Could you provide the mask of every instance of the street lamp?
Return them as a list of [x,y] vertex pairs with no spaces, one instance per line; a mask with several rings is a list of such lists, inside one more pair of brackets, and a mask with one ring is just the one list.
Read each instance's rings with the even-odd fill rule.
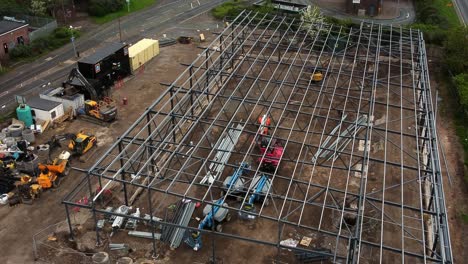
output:
[[73,27],[70,25],[69,27],[71,31],[71,36],[72,34],[71,39],[71,41],[72,43],[75,56],[78,57],[74,41],[75,39],[74,35],[73,34]]

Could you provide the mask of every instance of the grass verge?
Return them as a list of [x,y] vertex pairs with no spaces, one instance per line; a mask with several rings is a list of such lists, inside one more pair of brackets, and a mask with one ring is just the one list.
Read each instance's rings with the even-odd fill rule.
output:
[[456,12],[455,9],[456,8],[451,0],[434,0],[434,5],[437,9],[441,16],[445,17],[450,27],[455,27],[460,25],[460,21]]
[[8,72],[9,70],[10,69],[5,66],[0,66],[0,76]]
[[130,0],[130,5],[129,10],[126,4],[125,7],[119,11],[112,13],[110,13],[101,17],[93,17],[93,21],[98,24],[103,24],[113,20],[131,13],[134,12],[141,10],[152,5],[157,2],[155,1],[157,0]]

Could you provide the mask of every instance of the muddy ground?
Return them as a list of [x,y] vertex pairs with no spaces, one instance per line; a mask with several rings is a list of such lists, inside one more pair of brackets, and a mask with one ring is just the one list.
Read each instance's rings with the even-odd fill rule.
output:
[[[468,186],[465,175],[468,171],[464,161],[464,151],[456,132],[456,126],[453,118],[455,115],[457,103],[452,90],[443,81],[446,77],[441,75],[444,71],[440,62],[443,58],[440,55],[444,53],[437,47],[428,47],[428,58],[431,76],[431,85],[434,97],[437,90],[439,95],[438,102],[438,108],[437,127],[439,136],[439,140],[443,146],[446,157],[447,167],[445,166],[445,162],[441,160],[442,171],[444,179],[444,191],[449,219],[452,250],[454,259],[454,263],[464,263],[468,257],[468,247],[464,241],[468,235],[468,222],[463,219],[463,215],[468,215]],[[467,139],[461,139],[466,141]]]
[[[72,208],[72,221],[76,224],[75,229],[81,240],[80,246],[75,243],[68,242],[67,227],[63,221],[65,217],[65,210],[60,200],[76,186],[84,175],[73,171],[62,183],[58,189],[47,192],[32,205],[19,205],[13,208],[5,206],[0,207],[0,236],[2,240],[0,263],[34,263],[32,240],[33,235],[48,227],[38,238],[46,242],[37,247],[40,258],[38,262],[59,263],[83,263],[90,258],[74,249],[86,244],[90,247],[84,253],[103,250],[107,243],[128,243],[133,250],[128,255],[135,259],[150,259],[157,256],[157,263],[205,263],[209,261],[212,248],[214,245],[219,263],[272,263],[279,252],[275,248],[216,237],[213,241],[208,235],[204,240],[209,241],[201,252],[194,252],[183,244],[178,250],[171,250],[158,242],[158,252],[154,255],[150,240],[129,237],[123,232],[118,232],[111,237],[103,236],[104,246],[94,247],[95,240],[94,223],[90,214],[84,210],[79,211]],[[198,42],[190,45],[177,45],[170,47],[161,48],[161,54],[128,80],[123,87],[115,90],[113,95],[120,107],[118,120],[107,128],[79,120],[74,120],[54,129],[50,129],[38,138],[38,142],[45,142],[54,134],[71,133],[84,129],[97,135],[99,142],[98,147],[83,157],[83,162],[74,159],[71,164],[76,167],[87,168],[93,164],[114,141],[120,135],[138,118],[148,105],[156,99],[166,89],[159,82],[171,83],[185,68],[179,63],[190,63],[199,55]],[[468,252],[463,242],[467,234],[467,228],[460,216],[462,212],[466,213],[466,200],[468,196],[466,185],[463,180],[463,151],[454,130],[454,124],[450,121],[451,111],[444,111],[439,115],[438,129],[440,140],[443,142],[452,179],[451,186],[445,176],[444,185],[451,226],[452,244],[455,263],[460,263],[468,257]],[[261,233],[262,239],[273,241],[277,239],[277,226],[270,221],[262,220],[252,226],[234,218],[233,223],[225,226],[227,232],[232,233],[242,225],[247,226],[240,235],[248,235],[256,230],[271,230]],[[292,227],[283,230],[282,239],[290,238],[299,239],[303,236],[311,236],[314,240],[313,247],[331,242],[307,233],[296,233]],[[293,263],[294,259],[291,252],[284,250],[280,252],[280,263]],[[160,208],[160,213],[164,212],[166,206],[176,200],[166,200],[165,196],[160,196],[160,201],[154,201]],[[47,237],[51,234],[52,230],[56,232],[57,241],[47,241]],[[197,34],[193,27],[187,25],[182,30],[192,34]],[[126,252],[113,252],[112,256],[114,260],[121,255],[126,255]],[[116,199],[105,203],[115,206],[122,202]],[[447,93],[441,90],[440,95],[446,99],[451,96]],[[437,67],[432,63],[430,72],[437,72]],[[114,194],[121,197],[119,188],[114,188]],[[122,105],[123,97],[128,98],[128,105]],[[136,204],[146,211],[145,202]],[[432,88],[443,87],[437,83],[433,83]],[[409,198],[415,195],[410,192],[404,195]],[[444,100],[444,103],[449,110],[449,100]],[[214,37],[209,34],[205,34],[208,38],[208,42]],[[282,174],[286,174],[289,168],[283,168]],[[140,202],[147,197],[141,196]],[[198,210],[196,215],[201,216]]]
[[[93,133],[98,136],[98,147],[83,156],[83,162],[76,160],[72,160],[72,166],[82,168],[89,168],[105,151],[114,141],[121,134],[136,120],[150,103],[157,99],[166,88],[158,83],[162,82],[171,83],[185,68],[179,63],[189,63],[195,59],[200,51],[197,47],[201,43],[194,43],[189,45],[178,44],[170,47],[162,47],[160,55],[155,58],[146,65],[144,70],[139,71],[127,81],[123,87],[115,90],[113,97],[119,104],[118,120],[113,123],[108,127],[104,127],[79,119],[66,122],[54,129],[49,129],[37,137],[37,144],[47,142],[53,134],[74,133],[83,130]],[[60,202],[78,183],[82,179],[83,175],[73,170],[61,183],[58,189],[47,191],[32,205],[26,205],[22,204],[12,208],[5,206],[0,206],[0,236],[2,240],[2,246],[0,258],[0,263],[14,264],[21,263],[34,263],[32,244],[33,235],[47,227],[63,221],[66,217],[64,207]],[[207,29],[214,21],[206,15],[197,18],[202,24],[198,26],[188,21],[179,28],[168,29],[168,35],[190,34],[195,37],[198,35],[197,28],[199,28],[204,32],[208,42],[213,38]],[[65,255],[65,259],[53,260],[53,263],[77,263],[75,258]],[[59,251],[49,247],[46,256],[57,255]],[[127,105],[123,105],[121,100],[125,97],[129,100]],[[44,248],[39,248],[39,251],[45,253]],[[62,144],[65,150],[67,144]],[[55,154],[59,153],[58,149]]]

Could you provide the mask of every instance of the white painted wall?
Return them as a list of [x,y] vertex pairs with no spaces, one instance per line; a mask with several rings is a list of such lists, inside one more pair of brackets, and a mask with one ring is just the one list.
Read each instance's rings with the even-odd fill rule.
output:
[[[33,110],[35,114],[35,116],[32,116],[36,119],[39,119],[47,121],[47,120],[52,121],[64,115],[64,113],[63,104],[61,104],[49,111],[40,110],[40,109],[31,108],[31,110]],[[55,111],[55,115],[53,118],[52,116]]]
[[52,96],[44,94],[40,94],[40,98],[47,100],[58,102],[61,102],[63,106],[64,111],[72,107],[73,111],[73,115],[76,116],[76,114],[77,110],[84,107],[84,96],[83,94],[79,94],[75,95],[73,100],[61,97]]

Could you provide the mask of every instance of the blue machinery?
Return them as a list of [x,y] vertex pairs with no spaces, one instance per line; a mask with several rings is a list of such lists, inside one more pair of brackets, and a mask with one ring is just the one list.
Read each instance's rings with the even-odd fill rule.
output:
[[239,216],[244,219],[256,219],[255,215],[247,213],[252,212],[255,210],[254,203],[261,200],[262,198],[266,198],[268,190],[269,190],[271,185],[271,181],[266,174],[262,174],[261,176],[257,176],[252,180],[250,188],[254,191],[253,192],[250,196],[248,202],[244,205],[243,210],[247,211],[248,212],[246,213],[242,211],[239,211]]
[[229,193],[237,193],[243,190],[244,186],[244,180],[240,178],[244,173],[244,172],[250,168],[249,164],[245,162],[243,162],[235,171],[231,176],[227,177],[223,183],[223,188]]
[[[224,220],[229,220],[230,216],[229,215],[229,210],[220,206],[227,206],[223,198],[221,198],[215,202],[213,206],[210,204],[204,208],[203,213],[205,216],[203,220],[199,224],[198,229],[207,229],[212,228],[214,224],[216,231],[221,232],[221,226],[220,222]],[[193,250],[198,251],[202,246],[201,233],[197,231],[191,231],[187,230],[186,234],[185,243],[190,246]]]

